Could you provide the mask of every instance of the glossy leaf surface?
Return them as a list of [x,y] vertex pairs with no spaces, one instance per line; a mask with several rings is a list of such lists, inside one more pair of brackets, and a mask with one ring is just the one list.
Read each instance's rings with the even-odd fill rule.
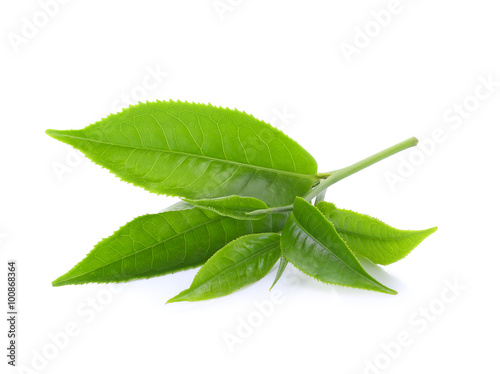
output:
[[111,236],[101,241],[83,260],[67,273],[53,282],[54,286],[76,284],[126,281],[139,278],[148,278],[202,265],[218,250],[231,241],[243,235],[255,233],[281,231],[287,215],[281,214],[268,215],[265,219],[254,221],[245,221],[219,215],[211,211],[191,206],[185,203],[178,203],[163,213],[140,216],[121,228]]
[[83,129],[60,131],[47,129],[47,134],[78,149],[94,162],[108,169],[123,180],[158,194],[164,194],[196,199],[202,199],[238,195],[258,198],[270,206],[280,206],[292,203],[294,198],[307,192],[317,178],[317,165],[312,156],[299,145],[276,128],[243,112],[207,105],[168,101],[158,101],[132,106]]
[[189,289],[183,291],[167,302],[188,301],[199,301],[227,295],[264,277],[272,268],[280,256],[280,235],[273,233],[265,233],[244,236],[228,244],[212,256],[201,268],[195,277]]
[[242,197],[235,195],[231,196],[211,199],[199,199],[201,200],[183,199],[187,202],[191,204],[202,208],[209,209],[219,214],[231,217],[236,219],[253,220],[258,220],[265,217],[266,213],[254,215],[249,215],[245,213],[261,209],[266,209],[269,207],[264,202],[258,199],[250,197]]
[[332,222],[336,230],[346,242],[352,251],[365,257],[377,264],[385,265],[393,263],[403,258],[407,255],[426,238],[431,234],[436,231],[436,227],[425,230],[414,231],[406,230],[398,230],[372,217],[347,210],[338,209],[334,204],[322,201],[317,205],[318,209],[323,213],[328,220]]
[[294,203],[293,210],[282,232],[281,245],[283,253],[287,260],[302,271],[323,282],[340,285],[382,292],[396,295],[395,291],[381,284],[367,273],[332,225],[318,209],[298,196]]

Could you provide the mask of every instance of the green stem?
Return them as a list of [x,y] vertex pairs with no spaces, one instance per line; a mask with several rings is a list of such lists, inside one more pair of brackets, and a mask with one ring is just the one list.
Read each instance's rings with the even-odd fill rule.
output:
[[304,195],[304,199],[309,201],[316,196],[317,196],[333,184],[343,179],[380,161],[404,150],[417,145],[419,140],[413,137],[406,140],[386,149],[360,161],[350,166],[331,172],[328,177],[320,182],[318,186]]
[[[328,187],[337,182],[382,160],[418,144],[418,139],[413,137],[406,140],[386,149],[360,161],[350,166],[328,173],[320,173],[321,177],[327,177],[321,180],[319,184],[302,197],[307,201],[311,201],[314,197],[319,196],[320,198],[318,202],[324,198],[324,193]],[[293,204],[284,206],[266,209],[261,209],[246,213],[252,215],[256,215],[264,213],[271,213],[288,211],[292,210]]]
[[314,205],[319,205],[317,204],[325,199],[326,191],[327,190],[325,190],[321,191],[316,197],[315,200]]

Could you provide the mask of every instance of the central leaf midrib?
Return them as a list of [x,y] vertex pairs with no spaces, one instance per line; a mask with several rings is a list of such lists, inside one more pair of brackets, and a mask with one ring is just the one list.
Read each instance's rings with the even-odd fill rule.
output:
[[241,167],[253,168],[259,170],[281,174],[283,174],[301,178],[315,180],[319,177],[315,174],[306,174],[294,172],[287,171],[279,169],[268,168],[260,166],[222,159],[208,156],[169,150],[165,150],[145,147],[143,146],[134,146],[114,143],[97,140],[89,138],[59,133],[57,136],[89,141],[102,144],[127,148],[147,150],[157,152],[176,154],[189,157],[204,159],[208,160],[213,161],[235,165]]

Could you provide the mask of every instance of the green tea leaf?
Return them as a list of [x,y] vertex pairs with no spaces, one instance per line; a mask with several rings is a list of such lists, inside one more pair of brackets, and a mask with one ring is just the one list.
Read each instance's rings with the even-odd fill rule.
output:
[[407,255],[426,238],[438,229],[436,227],[425,230],[414,231],[406,230],[398,230],[372,217],[347,210],[338,209],[335,205],[327,202],[321,202],[316,206],[334,226],[336,230],[346,242],[352,251],[365,257],[374,263],[384,265],[393,263],[403,258]]
[[270,206],[280,206],[292,203],[294,198],[307,192],[318,178],[316,160],[299,145],[276,128],[243,112],[207,105],[168,101],[158,101],[132,106],[83,129],[62,131],[47,130],[47,134],[78,149],[94,162],[108,169],[123,180],[158,194],[174,195],[191,199],[206,199],[234,195],[254,197],[263,201]]
[[280,235],[273,233],[264,233],[244,236],[231,242],[212,256],[201,268],[195,277],[190,287],[168,301],[168,303],[182,301],[196,301],[209,299],[227,295],[239,289],[264,277],[272,268],[280,256]]
[[288,262],[286,258],[282,255],[281,254],[280,260],[279,267],[276,274],[275,278],[272,285],[271,284],[270,290],[272,289],[281,277],[288,264]]
[[53,282],[54,286],[89,283],[118,282],[141,278],[148,278],[199,266],[205,262],[218,250],[231,241],[243,235],[255,233],[281,231],[287,214],[274,214],[257,221],[245,221],[219,215],[211,211],[191,206],[185,203],[179,203],[162,213],[141,216],[126,224],[111,236],[101,241],[83,260],[67,273]]
[[298,196],[294,201],[293,211],[283,229],[281,240],[282,251],[288,261],[307,274],[323,282],[393,294],[397,292],[381,284],[366,272],[332,225],[318,209]]
[[252,215],[248,215],[247,213],[256,210],[269,208],[263,201],[250,197],[243,197],[232,195],[232,196],[210,199],[204,199],[194,200],[185,198],[184,201],[199,207],[211,210],[221,215],[228,216],[237,219],[250,220],[248,219],[259,220],[265,217],[267,213]]

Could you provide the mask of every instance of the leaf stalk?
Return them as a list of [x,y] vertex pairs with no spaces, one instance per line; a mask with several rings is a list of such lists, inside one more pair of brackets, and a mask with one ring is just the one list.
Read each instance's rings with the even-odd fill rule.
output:
[[382,160],[402,151],[415,146],[418,144],[418,138],[413,137],[406,140],[386,149],[349,166],[329,173],[329,177],[323,180],[313,189],[308,192],[304,197],[305,200],[310,201],[315,197],[332,185],[337,182]]

